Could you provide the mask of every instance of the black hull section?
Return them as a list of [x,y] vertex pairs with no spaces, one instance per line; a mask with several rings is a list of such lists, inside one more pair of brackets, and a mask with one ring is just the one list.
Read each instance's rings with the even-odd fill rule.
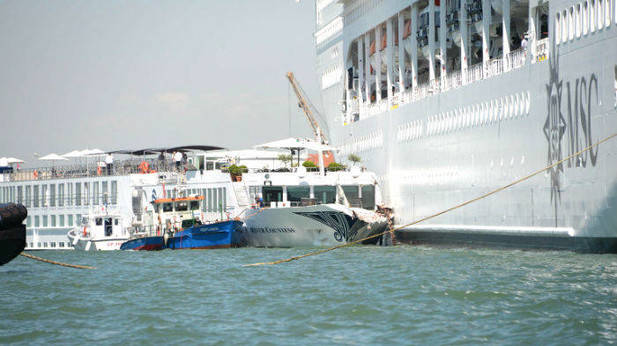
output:
[[0,265],[4,265],[20,254],[24,250],[26,243],[26,229],[24,225],[16,226],[4,229],[0,229]]
[[585,237],[522,235],[508,235],[484,233],[463,232],[400,230],[395,232],[397,241],[404,243],[415,245],[425,244],[430,245],[499,248],[542,250],[557,250],[572,251],[584,253],[617,253],[617,237]]

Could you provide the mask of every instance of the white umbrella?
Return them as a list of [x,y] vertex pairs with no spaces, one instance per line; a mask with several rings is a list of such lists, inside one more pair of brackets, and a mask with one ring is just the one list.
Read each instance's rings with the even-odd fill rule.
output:
[[67,153],[60,156],[67,158],[73,158],[82,157],[84,156],[82,151],[77,150],[73,150],[73,151]]
[[24,163],[24,161],[20,159],[12,157],[9,157],[7,160],[9,164]]
[[68,160],[68,159],[55,153],[52,153],[45,156],[39,158],[39,160],[50,161],[55,161]]
[[297,150],[306,149],[315,151],[319,152],[320,168],[321,173],[323,174],[322,151],[335,151],[335,148],[330,146],[324,145],[316,141],[306,138],[292,137],[276,141],[266,143],[261,145],[255,146],[256,149],[280,149]]
[[99,149],[86,149],[82,151],[82,152],[84,156],[101,156],[105,155],[105,152]]

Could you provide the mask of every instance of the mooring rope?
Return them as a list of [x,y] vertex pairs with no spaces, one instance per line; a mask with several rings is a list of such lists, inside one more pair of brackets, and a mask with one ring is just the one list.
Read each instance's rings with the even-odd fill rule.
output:
[[484,194],[477,197],[431,215],[412,222],[365,238],[342,244],[329,248],[316,251],[297,256],[270,262],[264,262],[242,265],[246,267],[253,266],[272,265],[289,262],[307,257],[321,254],[352,245],[390,233],[392,234],[396,231],[428,220],[447,213],[488,197],[509,188],[533,177],[557,166],[594,148],[595,147],[617,136],[617,132],[565,158],[532,173],[511,183]]
[[31,259],[43,262],[61,266],[74,268],[81,269],[96,269],[95,267],[89,266],[77,265],[58,262],[46,259],[23,252],[20,255]]

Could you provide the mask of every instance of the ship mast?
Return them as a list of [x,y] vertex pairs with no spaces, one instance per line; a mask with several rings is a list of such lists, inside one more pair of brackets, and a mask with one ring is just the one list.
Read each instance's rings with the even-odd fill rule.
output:
[[303,110],[312,128],[314,134],[318,142],[322,144],[328,144],[328,140],[326,136],[320,127],[314,115],[316,114],[319,115],[316,110],[311,110],[310,104],[306,95],[295,78],[293,72],[288,72],[286,75],[298,99],[298,103],[299,107]]

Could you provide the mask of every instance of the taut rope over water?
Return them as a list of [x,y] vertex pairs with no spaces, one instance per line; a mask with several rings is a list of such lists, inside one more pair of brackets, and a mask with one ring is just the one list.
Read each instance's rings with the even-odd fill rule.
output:
[[467,201],[439,212],[415,221],[368,237],[329,248],[312,252],[297,256],[270,262],[264,262],[242,265],[246,267],[253,266],[272,265],[289,262],[311,256],[317,255],[335,250],[341,248],[357,244],[366,240],[372,239],[389,233],[393,233],[398,230],[417,224],[444,214],[480,200],[507,189],[561,164],[588,151],[613,138],[617,137],[617,132],[563,159],[530,174],[511,183]]
[[68,267],[80,269],[96,269],[95,267],[89,266],[77,265],[58,262],[46,259],[36,256],[28,254],[24,252],[23,251],[20,255],[31,259],[47,263]]

